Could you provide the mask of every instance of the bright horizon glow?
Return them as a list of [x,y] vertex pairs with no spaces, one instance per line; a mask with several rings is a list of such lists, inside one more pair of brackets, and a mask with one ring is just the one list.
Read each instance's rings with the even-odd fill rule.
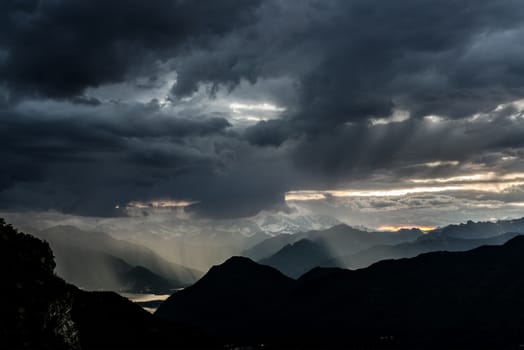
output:
[[434,161],[432,162],[427,162],[422,165],[426,165],[424,166],[432,168],[446,165],[456,166],[459,165],[459,161]]
[[285,108],[276,106],[276,105],[271,104],[267,103],[253,104],[233,103],[231,103],[228,107],[234,111],[241,110],[259,110],[263,111],[282,112],[286,110]]
[[481,182],[441,186],[425,186],[406,188],[401,188],[377,190],[337,190],[317,191],[313,190],[295,191],[290,191],[285,194],[285,201],[308,201],[325,199],[329,196],[338,197],[394,197],[403,196],[411,194],[462,191],[473,191],[493,193],[500,193],[512,187],[524,185],[524,180],[522,181],[499,182],[485,183]]
[[[330,196],[335,197],[395,197],[421,193],[434,193],[443,192],[466,191],[496,193],[501,193],[513,187],[524,185],[524,172],[516,172],[504,174],[498,174],[494,172],[482,172],[474,174],[436,178],[418,178],[406,180],[406,183],[428,185],[426,186],[401,187],[381,189],[373,189],[371,188],[359,190],[346,189],[338,190],[297,190],[285,192],[285,201],[306,201],[323,200]],[[438,161],[424,164],[429,167],[436,167],[444,164],[455,165],[459,163],[455,161],[442,162]]]
[[322,193],[318,193],[314,191],[291,191],[286,193],[285,198],[286,201],[309,201],[326,199],[326,196]]
[[[128,203],[124,206],[127,210],[132,208],[134,209],[157,208],[171,208],[186,207],[198,203],[193,201],[177,200],[155,200],[153,201],[147,202],[137,201],[133,201]],[[119,208],[118,204],[115,208]]]
[[277,118],[280,113],[286,110],[286,108],[277,106],[273,104],[265,102],[263,103],[251,104],[234,102],[234,103],[229,104],[229,107],[232,111],[231,119],[234,121],[255,122],[264,121]]
[[428,232],[433,230],[437,228],[434,226],[427,226],[407,225],[385,225],[378,227],[377,230],[382,231],[384,231],[397,232],[403,229],[419,229],[420,231],[427,232]]
[[493,172],[487,172],[483,173],[480,173],[468,175],[454,176],[453,177],[441,178],[412,179],[408,181],[414,183],[419,183],[423,184],[430,183],[441,183],[464,182],[494,181],[510,181],[515,180],[524,179],[524,173],[511,173],[500,175]]

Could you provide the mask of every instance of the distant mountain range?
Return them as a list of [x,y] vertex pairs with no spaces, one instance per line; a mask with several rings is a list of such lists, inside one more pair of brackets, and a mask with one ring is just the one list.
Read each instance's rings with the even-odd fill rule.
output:
[[308,231],[314,229],[326,229],[341,223],[334,218],[326,215],[314,215],[262,212],[253,217],[236,219],[208,220],[185,220],[178,218],[173,218],[173,214],[170,212],[157,221],[145,220],[141,221],[137,218],[131,218],[133,224],[129,227],[121,226],[100,225],[99,230],[110,234],[114,237],[133,242],[148,247],[166,259],[182,265],[205,271],[211,266],[222,262],[231,256],[240,254],[247,249],[260,242],[272,236],[285,235]]
[[323,266],[328,262],[332,267],[333,261],[338,257],[353,254],[378,245],[391,244],[397,244],[414,241],[423,235],[422,231],[416,229],[402,230],[395,232],[371,232],[359,230],[346,225],[338,225],[326,230],[305,232],[292,235],[282,235],[270,238],[258,244],[246,251],[244,255],[276,268],[291,277],[298,277],[312,268],[318,266]]
[[[190,236],[168,238],[154,235],[139,243],[115,238],[103,232],[82,230],[73,226],[57,226],[34,232],[37,236],[48,241],[55,252],[58,275],[80,287],[89,290],[111,290],[125,292],[166,294],[195,282],[203,273],[168,260],[164,257],[172,257],[176,261],[187,261],[206,270],[211,262],[220,263],[232,255],[242,255],[278,269],[289,277],[297,278],[314,267],[338,267],[354,269],[366,267],[380,260],[413,257],[430,251],[462,251],[488,244],[502,244],[519,233],[524,233],[524,219],[493,222],[468,223],[457,225],[451,225],[426,233],[416,229],[404,229],[397,232],[376,232],[355,228],[342,224],[326,229],[305,231],[292,234],[281,234],[271,237],[262,233],[250,237],[234,232],[201,233]],[[298,216],[291,221],[300,223],[315,222],[320,226],[328,223],[329,218]],[[259,226],[282,224],[272,215],[258,215]]]
[[442,236],[467,239],[488,238],[510,232],[519,232],[524,233],[524,218],[509,220],[501,220],[494,222],[476,222],[470,221],[457,225],[449,225],[435,230],[429,233],[435,233],[443,235]]
[[524,292],[524,237],[518,236],[501,246],[484,246],[468,252],[442,252],[423,254],[415,258],[385,261],[357,271],[335,268],[316,268],[294,281],[273,268],[255,263],[247,258],[233,257],[220,266],[214,267],[198,282],[166,300],[155,313],[158,317],[192,324],[221,337],[227,342],[250,342],[291,347],[324,347],[333,346],[371,348],[514,348],[524,343],[524,301],[521,296]]
[[435,251],[463,251],[475,248],[483,245],[502,244],[519,234],[524,233],[524,219],[493,222],[469,222],[465,224],[451,225],[425,233],[415,229],[392,232],[374,232],[364,231],[344,225],[339,225],[326,230],[305,232],[292,235],[281,235],[266,239],[245,251],[243,255],[265,264],[276,268],[290,277],[297,278],[314,267],[338,267],[354,269],[366,267],[380,260],[413,257],[423,253]]
[[332,267],[339,267],[353,269],[363,268],[381,260],[405,258],[414,257],[423,253],[441,251],[465,251],[485,245],[499,245],[503,244],[514,237],[522,234],[518,232],[509,232],[492,237],[476,239],[468,239],[449,237],[445,235],[436,233],[423,236],[412,242],[403,243],[396,245],[378,245],[351,255],[341,256],[327,260],[318,263],[317,266]]
[[[355,228],[342,224],[321,230],[312,230],[290,234],[281,234],[271,237],[261,233],[251,237],[233,232],[204,233],[180,238],[164,238],[154,235],[139,243],[115,238],[103,232],[81,230],[73,226],[58,226],[33,233],[50,243],[56,255],[57,273],[68,281],[88,290],[111,290],[124,292],[165,294],[193,283],[204,273],[169,261],[163,257],[171,256],[177,261],[191,262],[205,270],[214,262],[218,263],[233,255],[243,255],[261,263],[278,269],[289,277],[297,278],[314,267],[338,267],[354,269],[366,267],[380,260],[413,257],[430,251],[462,251],[488,244],[502,244],[516,235],[524,232],[524,219],[493,222],[468,223],[457,225],[451,225],[426,233],[416,229],[404,229],[397,232],[376,232]],[[258,225],[268,225],[282,223],[270,215],[260,215]],[[302,223],[318,221],[318,217],[302,217]],[[326,218],[321,224],[325,224],[330,220]]]
[[268,258],[262,259],[258,262],[261,264],[268,265],[276,268],[288,276],[295,278],[300,276],[316,266],[321,266],[332,259],[331,253],[322,241],[312,241],[308,239],[302,239],[294,243],[285,245],[283,248]]
[[417,229],[404,229],[397,232],[378,232],[366,231],[343,224],[340,224],[324,230],[312,230],[289,235],[278,235],[267,239],[255,245],[243,253],[244,256],[257,260],[268,257],[277,252],[286,245],[294,243],[302,239],[308,239],[312,241],[321,242],[329,249],[332,255],[340,255],[349,254],[380,244],[395,244],[414,240],[424,233]]
[[89,290],[108,290],[139,293],[156,293],[161,294],[168,293],[175,289],[189,285],[198,279],[203,273],[167,261],[148,248],[121,240],[117,240],[102,232],[87,232],[72,226],[58,226],[35,233],[37,236],[48,241],[54,252],[56,259],[58,275],[69,282]]

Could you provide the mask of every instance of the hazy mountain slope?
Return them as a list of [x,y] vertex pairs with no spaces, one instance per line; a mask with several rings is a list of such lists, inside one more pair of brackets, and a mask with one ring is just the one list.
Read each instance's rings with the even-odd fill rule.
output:
[[51,243],[57,266],[56,273],[67,281],[80,287],[85,289],[92,290],[102,289],[107,290],[118,290],[122,287],[119,281],[118,276],[134,267],[122,259],[97,251],[60,243]]
[[317,242],[321,242],[333,257],[351,254],[378,244],[395,244],[412,241],[423,235],[421,231],[415,229],[409,230],[401,230],[398,232],[369,232],[356,229],[346,225],[337,225],[325,230],[304,232],[291,235],[282,235],[269,238],[254,246],[250,249],[246,251],[242,254],[255,260],[267,258],[274,254],[287,245],[292,244],[302,239],[306,239]]
[[[418,230],[401,230],[397,232],[366,232],[343,225],[339,225],[326,230],[306,232],[294,235],[277,236],[266,240],[246,251],[245,255],[276,268],[292,277],[297,277],[311,268],[317,266],[329,267],[334,266],[356,269],[368,266],[380,260],[407,257],[413,257],[423,253],[434,251],[464,251],[488,244],[502,244],[519,233],[524,233],[524,218],[515,220],[504,220],[496,222],[469,222],[458,225],[449,225],[424,234]],[[310,240],[309,251],[300,246],[294,247],[295,243],[304,239]],[[326,259],[321,260],[320,250]]]
[[270,257],[259,261],[260,264],[272,266],[288,276],[293,278],[297,278],[316,266],[321,266],[321,264],[332,259],[333,258],[330,253],[321,242],[314,242],[307,239],[303,239],[291,244],[287,245]]
[[126,292],[137,293],[145,293],[164,294],[173,292],[173,289],[177,287],[177,282],[168,280],[152,272],[146,268],[141,266],[136,266],[120,274],[120,278],[123,286],[122,290]]
[[413,242],[404,243],[396,245],[383,245],[375,246],[351,255],[339,257],[321,262],[317,265],[326,267],[333,266],[355,269],[366,267],[381,260],[405,258],[413,257],[423,253],[439,251],[464,251],[476,248],[485,245],[501,245],[521,233],[507,233],[497,236],[481,239],[463,239],[445,236],[441,234],[432,233],[422,237]]
[[278,236],[266,240],[244,253],[248,256],[253,257],[262,256],[277,249],[275,252],[258,261],[263,264],[273,266],[291,277],[298,277],[312,268],[318,266],[339,266],[335,261],[338,256],[345,256],[382,244],[393,244],[413,241],[422,236],[422,232],[418,230],[402,230],[398,232],[371,232],[363,231],[344,225],[338,225],[326,230],[305,232],[293,235]]
[[[84,262],[81,258],[86,255],[93,259],[93,254],[87,253],[77,255],[78,251],[85,249],[109,255],[123,260],[131,266],[142,266],[150,270],[154,273],[168,280],[177,282],[179,286],[193,283],[203,273],[167,261],[148,248],[121,240],[117,240],[106,234],[101,232],[87,232],[71,226],[57,226],[35,233],[37,236],[49,242],[57,257],[58,268],[59,272],[63,270],[61,262],[73,263],[81,265],[90,263],[94,260]],[[70,253],[73,249],[76,253]]]
[[[212,266],[228,259],[230,257],[241,253],[252,239],[257,242],[268,237],[267,235],[261,233],[249,238],[245,237],[237,232],[236,234],[224,232],[219,232],[214,235],[208,234],[199,234],[194,237],[177,237],[149,236],[143,235],[134,237],[133,241],[141,245],[146,246],[163,257],[179,264],[206,271]],[[265,238],[256,238],[260,236]]]
[[448,237],[462,238],[466,239],[485,238],[496,236],[509,232],[515,232],[524,233],[524,218],[512,220],[501,220],[494,222],[474,222],[470,221],[457,225],[449,225],[439,229],[435,230],[435,232]]
[[124,260],[102,252],[84,248],[73,245],[63,244],[56,240],[52,246],[57,266],[56,273],[70,283],[87,290],[106,290],[136,293],[154,293],[159,294],[168,293],[174,289],[179,288],[184,285],[180,282],[175,280],[169,280],[152,272],[144,267],[138,266],[133,266]]
[[242,255],[254,260],[260,260],[271,256],[287,245],[292,244],[298,241],[307,237],[308,233],[302,232],[303,233],[289,234],[283,234],[268,238],[257,244],[245,251],[244,251]]
[[405,229],[395,232],[371,232],[363,231],[344,225],[338,225],[326,230],[320,231],[312,231],[307,237],[314,241],[322,242],[330,252],[332,256],[339,256],[343,254],[349,254],[363,250],[375,245],[382,244],[396,244],[413,241],[422,236],[422,232],[417,229]]
[[271,212],[263,211],[252,217],[230,219],[210,220],[203,218],[182,218],[173,216],[171,211],[166,211],[161,214],[155,211],[155,220],[142,216],[144,208],[136,211],[136,216],[111,224],[102,222],[98,225],[96,230],[108,233],[115,238],[122,239],[148,247],[169,261],[206,272],[211,266],[221,263],[231,256],[241,255],[247,249],[272,236],[285,235],[316,229],[325,229],[341,223],[329,215]]
[[[383,261],[361,270],[325,269],[317,268],[304,275],[297,281],[263,277],[263,268],[246,259],[229,261],[213,270],[201,280],[207,283],[197,284],[169,298],[157,311],[158,316],[175,320],[189,319],[194,324],[233,339],[242,337],[242,330],[249,328],[250,338],[270,344],[324,347],[332,345],[371,347],[432,348],[512,348],[524,341],[524,300],[520,297],[524,291],[524,237],[519,236],[500,246],[485,246],[466,252],[442,252],[423,254],[415,258]],[[271,276],[279,276],[276,270],[267,270]],[[259,291],[260,282],[265,288]]]

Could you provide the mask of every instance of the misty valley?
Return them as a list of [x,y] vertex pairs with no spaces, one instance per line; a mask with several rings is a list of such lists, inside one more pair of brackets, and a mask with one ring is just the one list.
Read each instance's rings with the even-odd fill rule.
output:
[[102,348],[356,348],[372,349],[393,348],[500,348],[515,349],[524,344],[524,257],[524,219],[491,222],[469,222],[465,224],[445,226],[425,233],[417,229],[403,229],[395,232],[375,231],[340,224],[327,229],[258,237],[244,237],[246,241],[233,255],[203,271],[176,263],[168,256],[143,245],[117,238],[99,231],[87,231],[71,226],[58,226],[23,234],[2,220],[0,245],[4,283],[2,291],[1,344],[3,348],[95,349]]

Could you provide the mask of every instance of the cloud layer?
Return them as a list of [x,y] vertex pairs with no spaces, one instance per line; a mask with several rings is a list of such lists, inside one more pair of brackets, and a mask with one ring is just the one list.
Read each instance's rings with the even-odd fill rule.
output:
[[[109,216],[126,214],[120,209],[130,202],[179,201],[190,203],[185,209],[200,216],[217,218],[251,216],[264,209],[290,211],[285,195],[290,191],[314,191],[393,188],[413,183],[409,180],[466,176],[488,172],[497,177],[523,170],[524,50],[524,4],[517,0],[433,1],[428,0],[260,1],[208,1],[162,0],[147,4],[141,1],[8,1],[0,3],[0,154],[3,162],[0,177],[0,210],[53,210],[80,215]],[[521,190],[502,192],[497,200],[507,203],[521,201]],[[441,194],[458,202],[475,199],[476,191]]]

